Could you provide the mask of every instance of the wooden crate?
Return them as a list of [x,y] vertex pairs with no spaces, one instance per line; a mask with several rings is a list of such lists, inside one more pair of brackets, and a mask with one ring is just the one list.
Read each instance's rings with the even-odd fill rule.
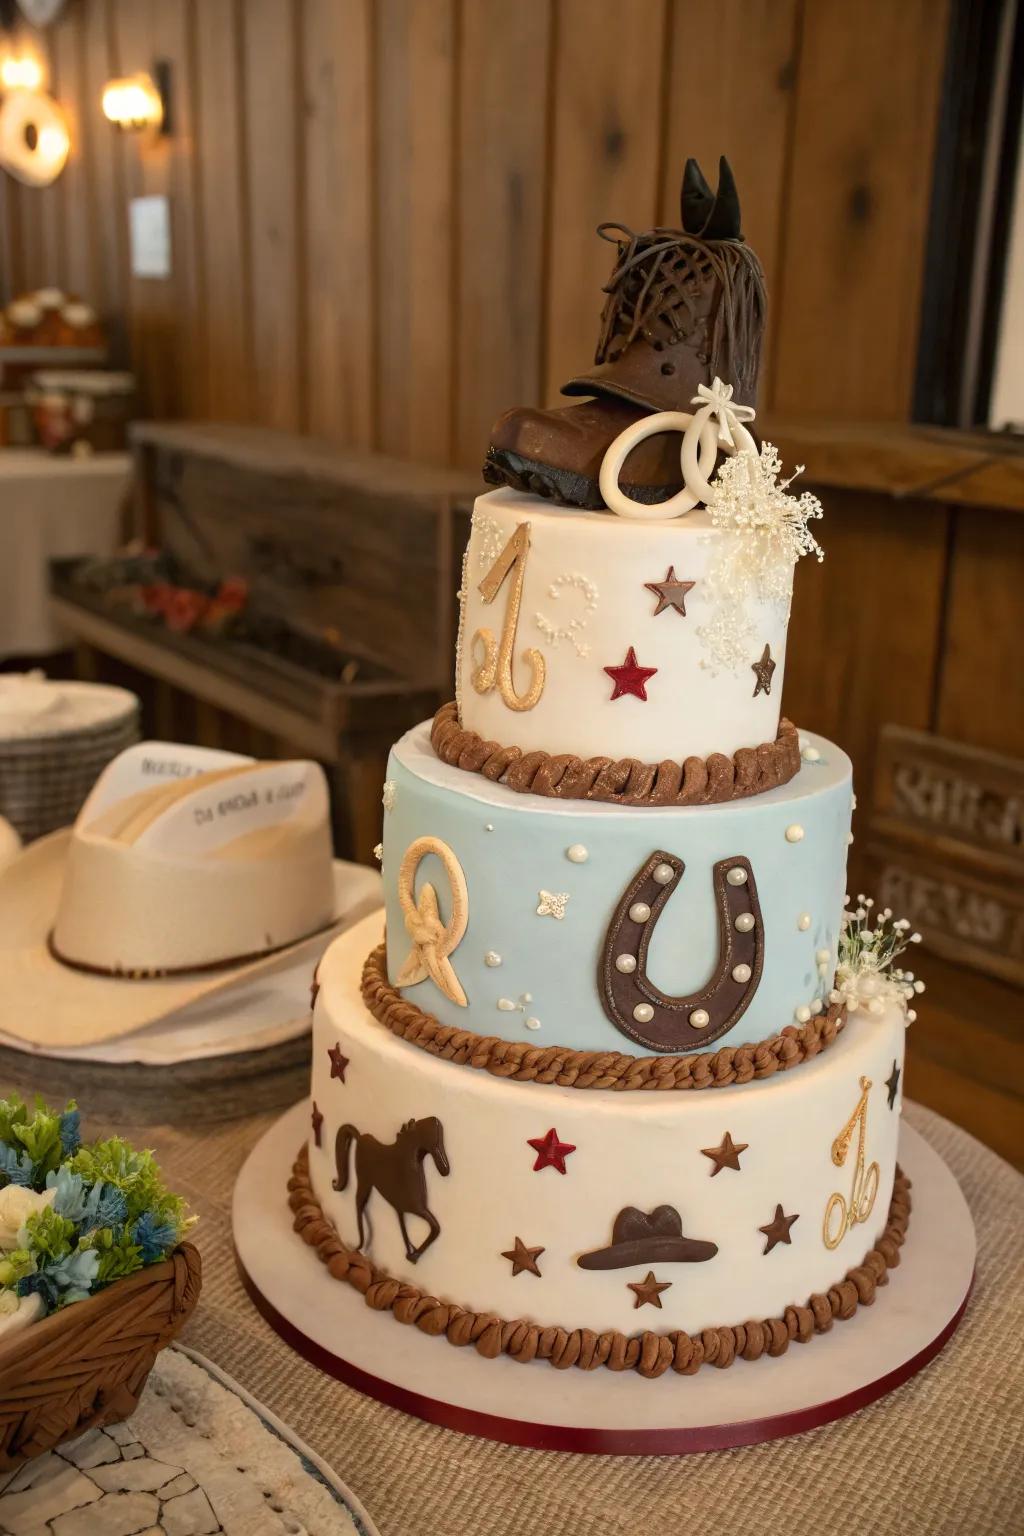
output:
[[74,562],[62,562],[54,569],[54,616],[77,637],[79,675],[119,678],[142,695],[147,728],[157,735],[272,756],[303,754],[320,759],[332,777],[338,851],[368,861],[380,832],[379,792],[390,743],[451,693],[459,564],[477,484],[473,477],[345,450],[279,433],[231,426],[142,423],[132,430],[135,465],[134,525],[139,539],[172,555],[201,583],[237,576],[247,580],[252,607],[313,636],[327,632],[352,662],[338,678],[327,678],[253,646],[214,640],[199,633],[178,634],[112,606],[74,583]]
[[926,946],[940,955],[1024,987],[1024,762],[892,724],[882,728],[867,852],[876,897],[921,930]]

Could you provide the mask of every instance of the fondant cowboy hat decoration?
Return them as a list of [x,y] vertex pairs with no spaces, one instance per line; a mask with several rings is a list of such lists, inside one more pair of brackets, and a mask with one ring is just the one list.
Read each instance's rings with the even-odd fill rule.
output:
[[714,1242],[684,1237],[679,1211],[668,1205],[662,1205],[647,1214],[634,1207],[627,1207],[620,1211],[614,1220],[611,1245],[579,1256],[578,1266],[590,1270],[605,1270],[632,1267],[638,1264],[704,1262],[714,1257],[719,1250]]
[[0,871],[0,1035],[40,1050],[93,1045],[129,1034],[222,989],[299,959],[308,945],[311,965],[338,925],[344,908],[344,871],[333,862],[327,787],[322,768],[307,761],[261,763],[232,753],[148,741],[119,754],[102,773],[73,826],[40,838]]

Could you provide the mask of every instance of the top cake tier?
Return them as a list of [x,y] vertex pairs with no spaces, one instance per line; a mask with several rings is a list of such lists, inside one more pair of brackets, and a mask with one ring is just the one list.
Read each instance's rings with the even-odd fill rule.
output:
[[782,593],[732,592],[720,564],[724,545],[703,508],[681,518],[640,520],[550,506],[538,499],[501,488],[477,499],[463,575],[457,681],[460,725],[490,741],[527,752],[676,763],[775,742],[778,729],[793,565],[782,568]]

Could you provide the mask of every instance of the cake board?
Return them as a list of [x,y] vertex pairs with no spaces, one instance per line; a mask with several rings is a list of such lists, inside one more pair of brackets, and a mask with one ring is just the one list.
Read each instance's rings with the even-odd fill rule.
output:
[[541,1361],[524,1366],[506,1357],[486,1361],[470,1348],[456,1349],[382,1313],[369,1317],[361,1295],[331,1275],[292,1229],[285,1188],[288,1171],[309,1129],[309,1106],[306,1100],[288,1111],[255,1146],[238,1177],[233,1200],[234,1243],[241,1278],[257,1309],[284,1340],[319,1369],[392,1407],[459,1432],[532,1448],[608,1454],[685,1454],[761,1443],[825,1425],[877,1400],[908,1380],[940,1353],[963,1317],[973,1280],[976,1245],[972,1217],[956,1180],[939,1155],[904,1121],[898,1159],[913,1184],[913,1214],[901,1261],[875,1304],[802,1346],[793,1343],[780,1359],[736,1363],[725,1371],[703,1368],[692,1378],[666,1374],[653,1382],[629,1373],[558,1371]]

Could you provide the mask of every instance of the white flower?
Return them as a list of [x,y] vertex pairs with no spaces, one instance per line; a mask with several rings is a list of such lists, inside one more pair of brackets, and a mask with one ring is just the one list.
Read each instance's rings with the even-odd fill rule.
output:
[[20,1328],[36,1321],[44,1314],[44,1304],[40,1295],[34,1294],[20,1298],[12,1290],[0,1290],[0,1335],[11,1333]]
[[56,1187],[38,1193],[19,1185],[9,1184],[0,1190],[0,1252],[9,1252],[20,1246],[19,1236],[28,1216],[51,1205],[56,1195]]
[[913,973],[893,964],[915,938],[908,932],[910,925],[904,919],[893,920],[891,910],[886,907],[875,916],[873,928],[866,926],[873,901],[858,893],[856,909],[844,913],[840,937],[833,1001],[843,1001],[851,1014],[860,1010],[878,1016],[891,1006],[900,1007],[908,1024],[917,1016],[908,1006],[924,988],[924,984],[916,980]]

